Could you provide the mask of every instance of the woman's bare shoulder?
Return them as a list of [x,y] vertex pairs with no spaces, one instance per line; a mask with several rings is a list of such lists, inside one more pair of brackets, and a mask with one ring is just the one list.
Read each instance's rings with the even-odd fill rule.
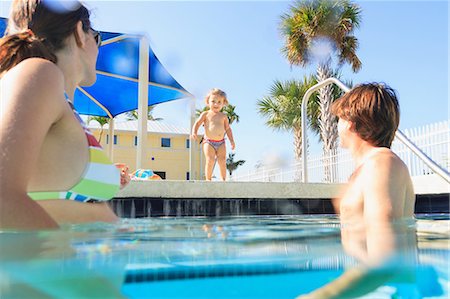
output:
[[59,67],[52,62],[42,58],[29,58],[21,62],[10,70],[4,75],[2,79],[7,81],[12,80],[17,80],[18,76],[21,80],[16,81],[18,84],[23,83],[30,83],[30,78],[34,81],[40,81],[39,83],[46,82],[53,82],[53,84],[58,83],[63,83],[63,74]]
[[44,59],[38,58],[30,58],[21,62],[6,73],[1,79],[1,84],[8,87],[1,91],[6,106],[14,110],[25,112],[30,111],[35,111],[35,113],[45,113],[58,117],[62,111],[64,95],[64,77],[62,71],[53,63]]
[[30,58],[21,62],[3,75],[2,79],[3,86],[7,86],[11,94],[24,96],[22,95],[30,94],[36,97],[43,97],[51,99],[54,95],[59,95],[64,92],[64,77],[60,68],[50,61],[40,58]]

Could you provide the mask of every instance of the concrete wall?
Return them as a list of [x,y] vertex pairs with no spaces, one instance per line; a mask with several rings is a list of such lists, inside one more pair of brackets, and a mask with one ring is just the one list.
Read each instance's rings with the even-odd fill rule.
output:
[[414,186],[414,190],[416,194],[450,194],[450,184],[448,183],[442,178],[436,174],[431,174],[433,175],[416,176],[412,178]]
[[255,182],[217,182],[195,181],[132,181],[128,187],[118,193],[116,197],[124,198],[129,197],[173,198],[240,198],[244,199],[251,198],[257,198],[261,199],[268,198],[284,198],[289,199],[312,198],[333,198],[343,186],[342,184],[314,184],[292,183],[277,183]]
[[[211,198],[274,199],[284,198],[287,199],[301,199],[332,198],[336,197],[345,184],[300,183],[294,182],[289,183],[265,182],[225,182],[187,181],[132,181],[128,187],[118,193],[116,197],[122,198],[131,197],[168,198]],[[446,194],[450,193],[450,185],[439,177],[433,175],[424,177],[415,177],[413,181],[416,194]]]
[[[128,187],[118,193],[115,199],[110,202],[111,207],[121,217],[131,218],[140,217],[179,216],[202,216],[206,217],[256,215],[290,215],[313,214],[334,214],[333,200],[345,186],[344,184],[318,184],[286,183],[246,182],[224,182],[186,181],[132,181]],[[448,193],[432,194],[416,194],[415,213],[449,213],[449,194]],[[419,184],[416,190],[426,191],[423,185]]]

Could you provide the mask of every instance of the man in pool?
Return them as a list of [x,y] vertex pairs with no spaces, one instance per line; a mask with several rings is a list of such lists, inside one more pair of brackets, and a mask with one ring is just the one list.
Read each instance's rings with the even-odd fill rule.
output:
[[[407,167],[398,156],[393,153],[390,148],[399,124],[399,104],[394,90],[384,84],[370,83],[357,86],[333,103],[332,112],[339,118],[338,129],[340,140],[340,146],[349,150],[356,164],[356,168],[349,180],[348,185],[339,197],[334,202],[335,208],[340,215],[341,225],[341,235],[343,246],[347,253],[355,257],[366,266],[376,267],[386,264],[405,243],[396,237],[396,223],[413,218],[414,211],[415,197],[411,180]],[[371,291],[384,282],[385,277],[377,283],[369,270],[355,269],[345,273],[338,279],[326,286],[302,298],[330,298],[352,296],[359,296]],[[371,284],[366,283],[370,278]]]

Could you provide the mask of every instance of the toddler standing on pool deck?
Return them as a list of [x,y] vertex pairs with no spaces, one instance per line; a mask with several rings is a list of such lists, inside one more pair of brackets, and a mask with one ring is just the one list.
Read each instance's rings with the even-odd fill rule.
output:
[[221,111],[224,106],[228,105],[228,100],[225,92],[219,89],[215,88],[209,92],[205,98],[205,102],[209,109],[209,110],[202,113],[195,123],[192,130],[192,139],[196,140],[198,139],[197,132],[199,128],[203,123],[205,130],[203,142],[203,151],[206,159],[205,170],[205,174],[206,180],[211,181],[212,173],[216,159],[219,166],[221,180],[226,181],[226,146],[224,136],[226,134],[230,142],[232,151],[235,149],[235,145],[233,135],[229,123],[228,117]]

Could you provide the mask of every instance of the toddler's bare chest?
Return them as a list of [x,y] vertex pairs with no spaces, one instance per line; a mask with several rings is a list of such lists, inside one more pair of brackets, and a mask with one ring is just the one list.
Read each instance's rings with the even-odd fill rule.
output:
[[207,117],[205,122],[208,127],[211,128],[220,128],[224,126],[223,117],[219,115],[215,115],[213,116]]

